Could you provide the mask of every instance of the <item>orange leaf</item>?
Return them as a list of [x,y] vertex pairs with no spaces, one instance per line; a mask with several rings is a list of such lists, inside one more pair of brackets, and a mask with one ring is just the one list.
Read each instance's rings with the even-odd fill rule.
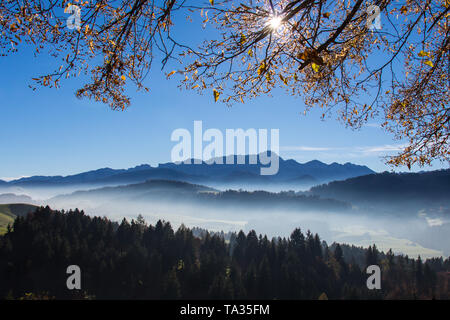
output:
[[220,94],[216,89],[213,89],[213,94],[215,102],[217,102],[218,98],[219,98]]

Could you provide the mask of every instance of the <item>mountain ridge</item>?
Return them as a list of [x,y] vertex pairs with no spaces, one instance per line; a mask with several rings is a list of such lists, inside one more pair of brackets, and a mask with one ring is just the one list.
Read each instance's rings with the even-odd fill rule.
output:
[[354,203],[371,203],[377,206],[380,206],[387,202],[394,203],[400,203],[414,207],[417,207],[417,202],[421,199],[426,199],[426,201],[436,207],[441,205],[448,206],[450,202],[449,193],[450,195],[450,168],[426,172],[412,173],[400,173],[386,172],[356,177],[340,181],[334,181],[324,184],[312,187],[307,193],[322,197],[328,197]]
[[279,156],[279,170],[277,174],[270,176],[260,175],[260,169],[265,166],[261,164],[260,155],[257,155],[257,164],[249,164],[250,155],[245,155],[245,164],[237,164],[237,156],[234,156],[234,164],[226,164],[226,157],[222,157],[223,164],[208,164],[204,161],[200,164],[192,164],[161,163],[154,167],[147,164],[143,164],[126,169],[101,168],[66,176],[34,176],[21,178],[0,184],[4,187],[16,186],[23,187],[37,187],[90,184],[95,185],[106,185],[138,183],[153,179],[162,179],[214,185],[225,184],[248,184],[265,185],[286,183],[293,186],[300,185],[311,185],[376,173],[368,167],[349,163],[339,164],[335,162],[328,164],[315,160],[304,163],[300,163],[292,159],[284,159]]
[[27,195],[22,194],[18,195],[13,193],[3,193],[5,194],[0,194],[0,205],[4,204],[17,203],[26,203],[33,204],[35,203],[33,199]]
[[135,203],[150,203],[154,205],[158,203],[179,204],[195,204],[202,207],[213,208],[220,207],[220,208],[236,206],[243,208],[254,208],[267,209],[268,207],[275,208],[281,206],[291,209],[320,208],[320,209],[331,208],[335,210],[350,210],[351,204],[339,200],[323,198],[291,192],[279,192],[230,190],[222,191],[203,185],[193,184],[186,182],[166,180],[149,180],[142,183],[117,186],[112,186],[89,190],[77,191],[70,194],[59,195],[48,200],[48,203],[53,206],[70,203],[72,207],[78,207],[79,202],[88,201],[95,199],[95,203],[101,205],[105,203],[111,204],[115,202],[120,203],[127,201],[132,201]]

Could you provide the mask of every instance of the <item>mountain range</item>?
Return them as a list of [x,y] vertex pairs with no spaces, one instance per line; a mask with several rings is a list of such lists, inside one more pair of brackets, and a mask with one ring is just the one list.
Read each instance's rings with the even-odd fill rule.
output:
[[[261,186],[274,185],[283,185],[291,187],[307,187],[335,180],[341,180],[374,173],[374,171],[365,166],[357,165],[350,163],[340,164],[336,163],[326,164],[317,160],[304,163],[299,163],[293,159],[285,160],[279,157],[279,170],[277,174],[270,176],[260,175],[260,168],[263,166],[259,160],[259,155],[257,164],[249,164],[249,156],[245,157],[245,164],[236,164],[237,157],[235,156],[235,164],[208,164],[204,162],[200,164],[184,164],[166,163],[153,167],[146,164],[127,169],[118,169],[104,168],[67,176],[35,176],[22,178],[6,182],[0,180],[0,186],[5,187],[17,186],[22,187],[52,187],[56,186],[89,184],[98,186],[119,185],[144,182],[151,179],[159,179],[203,184],[215,186],[227,186],[231,187],[249,185]],[[225,163],[225,156],[222,162]]]

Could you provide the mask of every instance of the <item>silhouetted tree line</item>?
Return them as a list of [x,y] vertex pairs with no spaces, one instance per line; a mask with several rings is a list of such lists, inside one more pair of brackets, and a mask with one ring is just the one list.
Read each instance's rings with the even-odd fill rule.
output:
[[[275,238],[271,240],[255,233],[255,231],[234,233],[226,240],[218,234],[202,233],[201,237],[195,237],[190,229],[182,226],[175,232],[168,222],[158,221],[155,226],[147,225],[141,216],[129,222],[125,219],[119,224],[105,218],[91,217],[78,210],[64,212],[42,207],[24,217],[18,217],[6,234],[0,237],[0,298],[36,298],[161,299],[314,299],[327,297],[331,299],[346,299],[449,298],[448,273],[450,266],[449,259],[432,259],[425,262],[395,255],[390,251],[385,254],[379,252],[374,245],[365,250],[365,265],[378,264],[382,269],[382,290],[367,290],[365,267],[350,256],[352,247],[335,244],[329,248],[316,234],[295,229],[289,238]],[[66,285],[68,265],[78,265],[81,269],[81,290],[68,290]],[[361,248],[352,248],[359,252]]]

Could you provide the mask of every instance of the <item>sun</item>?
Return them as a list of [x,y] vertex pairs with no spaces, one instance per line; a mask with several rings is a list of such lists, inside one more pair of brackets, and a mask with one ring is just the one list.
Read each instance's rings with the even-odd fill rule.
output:
[[282,22],[282,18],[279,16],[274,16],[272,17],[271,17],[268,23],[271,29],[276,30],[281,26]]

